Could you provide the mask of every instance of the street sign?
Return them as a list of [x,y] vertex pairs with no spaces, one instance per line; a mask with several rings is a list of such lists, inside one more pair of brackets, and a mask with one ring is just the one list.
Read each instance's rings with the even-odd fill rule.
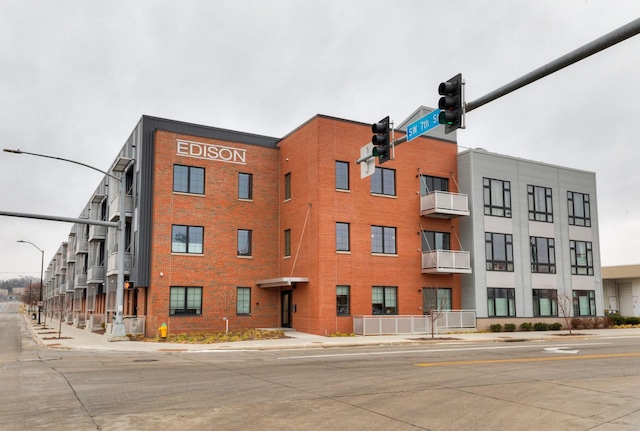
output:
[[411,141],[412,139],[416,138],[430,130],[440,125],[439,118],[440,109],[436,109],[428,114],[412,123],[407,126],[407,142]]
[[368,156],[372,156],[360,163],[361,169],[361,179],[365,178],[371,175],[375,172],[375,158],[372,154],[374,145],[371,143],[369,143],[362,147],[361,146],[360,154],[362,159]]

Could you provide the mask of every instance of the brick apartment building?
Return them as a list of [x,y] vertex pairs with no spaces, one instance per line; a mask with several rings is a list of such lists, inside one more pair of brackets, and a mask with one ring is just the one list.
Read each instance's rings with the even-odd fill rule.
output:
[[[147,335],[154,335],[159,324],[166,322],[172,332],[218,330],[257,327],[292,327],[300,331],[322,334],[353,331],[353,315],[390,314],[420,315],[430,307],[460,308],[460,273],[471,271],[467,253],[461,266],[443,265],[459,248],[456,213],[435,208],[435,194],[457,193],[457,143],[442,137],[421,137],[396,152],[395,159],[376,168],[375,175],[362,179],[355,160],[361,147],[371,139],[371,125],[318,115],[280,139],[143,116],[112,165],[124,162],[129,169],[122,174],[127,183],[125,277],[134,283],[135,289],[125,291],[125,316],[145,316]],[[49,309],[66,308],[67,322],[96,328],[109,322],[115,309],[118,237],[115,229],[77,224],[48,267],[46,298]],[[120,217],[117,181],[105,176],[79,217],[113,221]],[[466,209],[466,198],[462,196],[462,214]]]
[[[142,117],[108,171],[126,181],[126,234],[124,274],[136,287],[125,291],[124,310],[127,326],[145,322],[145,334],[152,337],[163,322],[171,332],[216,331],[226,329],[284,327],[322,335],[354,332],[354,316],[387,315],[422,315],[432,309],[473,310],[481,329],[496,321],[559,320],[558,297],[572,297],[574,316],[603,315],[595,174],[476,150],[459,153],[454,134],[444,135],[440,127],[395,149],[395,159],[376,166],[374,175],[361,179],[360,148],[371,140],[371,125],[318,114],[281,139],[145,116]],[[48,266],[44,298],[48,313],[63,309],[67,323],[95,330],[108,326],[115,312],[119,236],[116,229],[77,223]],[[119,181],[105,175],[78,218],[111,221],[120,219]],[[397,128],[400,137],[405,125],[429,112],[422,106]],[[114,167],[127,167],[121,175]]]

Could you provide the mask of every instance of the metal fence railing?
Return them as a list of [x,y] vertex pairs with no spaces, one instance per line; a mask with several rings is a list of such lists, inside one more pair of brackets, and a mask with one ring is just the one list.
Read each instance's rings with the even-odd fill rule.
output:
[[470,329],[476,330],[476,315],[475,310],[444,310],[438,312],[438,316],[422,315],[362,315],[353,317],[353,332],[357,335],[389,335],[412,334],[428,334],[432,332],[431,328],[432,320],[435,324],[434,333],[441,333],[451,330]]

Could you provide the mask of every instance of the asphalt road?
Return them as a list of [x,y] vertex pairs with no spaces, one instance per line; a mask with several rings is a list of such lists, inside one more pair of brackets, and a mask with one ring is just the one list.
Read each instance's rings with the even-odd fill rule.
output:
[[158,353],[122,352],[64,351],[41,347],[31,341],[21,316],[10,306],[0,303],[0,358],[2,369],[0,400],[0,430],[263,430],[494,430],[563,430],[628,431],[640,429],[640,337],[558,342],[478,343],[464,342],[401,346],[255,351],[162,352]]

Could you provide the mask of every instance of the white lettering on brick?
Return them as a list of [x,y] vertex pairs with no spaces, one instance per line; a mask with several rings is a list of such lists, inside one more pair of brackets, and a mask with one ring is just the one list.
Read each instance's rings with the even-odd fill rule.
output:
[[177,140],[177,155],[202,159],[239,164],[246,164],[246,150],[237,148],[219,145],[201,143],[189,141]]

